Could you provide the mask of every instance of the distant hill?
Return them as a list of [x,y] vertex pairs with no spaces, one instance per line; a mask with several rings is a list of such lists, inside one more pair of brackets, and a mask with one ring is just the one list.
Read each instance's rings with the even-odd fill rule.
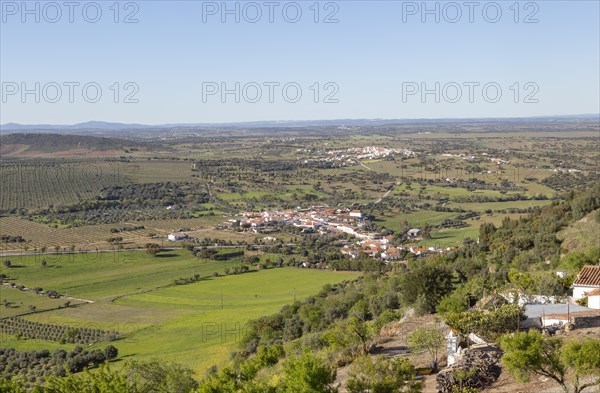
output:
[[562,247],[570,251],[577,251],[582,252],[591,247],[598,245],[600,230],[600,208],[588,214],[581,219],[571,224],[562,230],[557,234],[557,238],[562,241]]
[[582,114],[580,115],[566,115],[513,118],[463,118],[413,119],[343,119],[321,120],[291,120],[218,123],[179,123],[155,125],[115,123],[99,121],[91,121],[69,125],[29,124],[7,123],[0,126],[2,132],[14,131],[23,132],[53,132],[117,130],[158,130],[188,128],[217,128],[242,129],[265,128],[316,127],[355,126],[364,127],[372,126],[418,124],[445,123],[481,123],[542,122],[546,123],[558,121],[567,122],[590,121],[598,121],[600,114]]
[[62,156],[67,156],[88,155],[92,153],[99,153],[99,155],[115,155],[135,146],[139,147],[139,144],[124,139],[97,137],[93,136],[77,135],[46,134],[38,133],[14,133],[16,134],[0,135],[0,154],[5,157],[24,157],[47,156],[57,155]]
[[80,130],[104,130],[109,129],[113,130],[118,129],[144,129],[150,127],[150,126],[139,124],[134,124],[114,123],[99,121],[87,121],[89,122],[79,123],[71,125],[61,125],[39,124],[27,124],[9,123],[1,125],[0,129],[5,132],[10,131],[19,131],[23,132],[32,131],[57,131]]

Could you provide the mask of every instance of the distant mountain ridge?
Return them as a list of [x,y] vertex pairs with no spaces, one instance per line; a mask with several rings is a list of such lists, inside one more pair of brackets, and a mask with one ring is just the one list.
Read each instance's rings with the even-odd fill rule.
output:
[[15,131],[27,132],[38,131],[55,131],[62,130],[66,131],[97,130],[150,130],[188,128],[253,128],[276,127],[306,127],[329,126],[373,126],[418,123],[450,123],[469,122],[473,123],[482,122],[503,122],[552,121],[558,120],[562,121],[595,120],[600,119],[600,114],[584,114],[580,115],[565,115],[530,117],[502,118],[450,118],[428,119],[351,119],[315,120],[266,121],[217,123],[177,123],[156,125],[119,123],[99,121],[90,121],[69,125],[31,124],[7,123],[0,126],[0,132]]

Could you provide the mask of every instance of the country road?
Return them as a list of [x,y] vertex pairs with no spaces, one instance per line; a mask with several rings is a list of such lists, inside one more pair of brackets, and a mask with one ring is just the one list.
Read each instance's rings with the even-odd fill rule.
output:
[[391,193],[394,189],[396,187],[402,184],[401,182],[397,182],[387,190],[375,203],[375,204],[379,203]]
[[374,170],[366,165],[361,161],[359,161],[359,164],[365,168],[370,171],[374,171]]

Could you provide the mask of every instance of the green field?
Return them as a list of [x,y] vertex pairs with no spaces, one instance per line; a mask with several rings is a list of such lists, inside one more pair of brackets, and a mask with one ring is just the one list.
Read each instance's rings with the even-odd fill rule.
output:
[[520,209],[525,209],[531,207],[551,205],[552,201],[550,200],[521,200],[517,201],[497,202],[477,202],[463,203],[453,202],[448,204],[448,207],[456,208],[460,208],[471,211],[483,212],[486,210],[490,209],[494,211],[509,209],[513,208]]
[[427,210],[419,210],[411,213],[399,213],[393,216],[378,217],[378,224],[387,228],[395,230],[399,230],[402,224],[405,220],[415,227],[423,225],[427,223],[431,225],[439,224],[445,220],[455,217],[461,213],[449,212],[439,212]]
[[[38,295],[31,291],[23,291],[3,285],[0,285],[0,302],[9,301],[9,306],[7,307],[3,305],[0,308],[0,318],[15,316],[29,313],[30,311],[29,306],[35,306],[37,311],[39,311],[55,309],[64,305],[67,300],[65,299],[52,299],[43,295]],[[70,303],[74,305],[81,303],[76,301],[71,300]]]
[[[123,357],[148,358],[154,357],[182,362],[196,371],[199,377],[203,376],[205,369],[214,364],[225,364],[240,338],[247,320],[276,312],[284,305],[316,293],[326,284],[356,278],[358,273],[281,268],[249,272],[245,274],[208,278],[196,283],[178,286],[168,286],[173,277],[191,276],[195,272],[207,276],[237,262],[219,262],[198,260],[185,251],[165,253],[173,256],[153,257],[141,252],[132,253],[118,258],[109,254],[99,254],[98,260],[91,260],[86,255],[79,255],[71,261],[59,258],[49,263],[49,267],[41,268],[34,257],[13,258],[13,265],[21,266],[9,269],[2,267],[2,272],[18,282],[57,290],[70,295],[95,300],[94,304],[88,304],[30,315],[25,318],[39,322],[119,330],[125,337],[115,343]],[[3,336],[1,346],[27,350],[60,347],[56,343],[19,339],[13,336]],[[2,295],[17,296],[2,289]]]
[[174,279],[196,275],[208,276],[215,272],[222,273],[225,268],[239,263],[239,261],[214,261],[195,258],[188,251],[176,250],[161,253],[154,257],[140,251],[128,251],[116,253],[101,253],[70,255],[64,254],[44,256],[48,267],[42,268],[40,264],[41,256],[9,257],[13,265],[20,266],[11,268],[0,267],[0,272],[6,274],[20,284],[30,287],[38,286],[47,289],[52,289],[66,295],[93,300],[98,300],[170,284]]

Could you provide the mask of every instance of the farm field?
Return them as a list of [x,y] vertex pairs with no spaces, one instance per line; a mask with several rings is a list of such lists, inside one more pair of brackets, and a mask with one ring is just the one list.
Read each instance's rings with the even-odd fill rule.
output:
[[454,217],[458,215],[458,213],[450,212],[439,212],[427,210],[419,210],[419,211],[408,213],[400,213],[382,217],[378,217],[378,224],[387,228],[397,230],[399,229],[404,221],[408,222],[413,226],[419,226],[428,223],[431,225],[439,224],[446,219]]
[[[214,364],[222,365],[228,360],[230,352],[234,350],[247,321],[258,317],[276,312],[284,305],[317,293],[323,285],[356,278],[360,274],[348,272],[336,272],[291,268],[277,268],[236,275],[208,279],[196,283],[166,288],[146,293],[126,296],[112,302],[105,300],[92,304],[29,316],[27,319],[41,322],[108,329],[118,328],[127,336],[115,342],[121,356],[147,359],[158,357],[163,360],[178,361],[194,369],[198,377],[202,377],[206,369]],[[19,349],[57,347],[35,340],[17,340],[12,336],[5,336],[1,345]],[[142,277],[139,284],[147,288],[155,284],[151,279]],[[39,277],[40,282],[50,284],[50,278]],[[115,285],[109,284],[105,287],[115,289]],[[91,294],[90,290],[78,293]],[[103,295],[109,295],[108,289]],[[68,344],[61,347],[69,348]]]
[[123,238],[121,243],[124,248],[133,248],[143,246],[149,242],[161,242],[168,247],[171,243],[166,240],[168,234],[182,227],[190,228],[189,236],[209,237],[235,241],[250,240],[254,237],[248,234],[240,233],[217,231],[213,229],[215,225],[222,224],[226,219],[219,215],[185,219],[158,220],[144,221],[130,221],[121,223],[89,225],[70,228],[54,228],[53,225],[40,223],[17,217],[0,217],[0,227],[1,233],[22,236],[26,242],[22,243],[0,243],[0,252],[15,253],[39,251],[44,247],[51,253],[58,246],[61,251],[68,251],[73,244],[76,251],[90,251],[108,249],[115,249],[114,245],[108,243],[107,239],[115,235],[110,229],[124,225],[142,225],[144,229],[121,232],[117,235]]
[[175,250],[162,252],[156,256],[152,256],[142,251],[131,251],[85,254],[51,254],[43,257],[47,262],[47,267],[41,267],[42,256],[12,257],[3,257],[2,260],[9,259],[17,268],[0,267],[0,273],[6,274],[17,283],[30,287],[39,286],[45,289],[52,289],[66,295],[93,300],[105,300],[110,297],[132,293],[140,290],[149,289],[170,284],[175,279],[199,274],[203,277],[211,275],[215,272],[223,273],[224,268],[239,264],[239,260],[221,261],[206,260],[193,257],[187,250]]
[[110,163],[99,163],[95,161],[49,160],[33,160],[16,162],[4,161],[0,162],[0,176],[3,186],[0,195],[0,211],[13,211],[21,208],[32,209],[46,208],[55,205],[64,205],[76,203],[83,199],[95,196],[102,188],[125,181],[125,176],[112,168]]
[[524,200],[520,201],[494,202],[460,203],[462,202],[452,202],[447,205],[449,207],[455,208],[460,208],[471,211],[483,212],[489,209],[493,210],[495,212],[499,210],[516,209],[526,209],[532,207],[538,207],[550,205],[553,202],[550,200]]
[[[26,314],[30,312],[29,306],[34,306],[38,312],[41,311],[55,309],[63,306],[67,300],[63,299],[52,299],[43,295],[38,295],[31,291],[22,291],[18,289],[9,287],[5,285],[0,285],[0,302],[8,301],[8,307],[3,304],[0,310],[0,318],[4,318],[9,317]],[[80,304],[82,303],[71,299],[69,304],[74,305]]]

